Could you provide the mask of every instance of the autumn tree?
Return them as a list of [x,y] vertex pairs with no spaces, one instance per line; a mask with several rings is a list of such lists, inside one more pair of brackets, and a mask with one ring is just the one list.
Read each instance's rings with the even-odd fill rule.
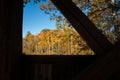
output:
[[43,29],[40,33],[33,36],[29,31],[24,39],[23,37],[23,51],[24,53],[34,55],[32,54],[37,55],[89,55],[94,54],[93,52],[83,40],[80,36],[75,30],[74,28],[70,28],[70,27],[65,26],[61,29],[50,30],[46,31],[46,29]]
[[[108,39],[112,42],[116,41],[120,39],[120,34],[119,36],[120,32],[120,1],[118,0],[72,0],[76,5],[78,7],[88,16],[91,21],[92,19],[92,21],[98,28],[98,29],[102,31],[102,33],[106,35],[107,38],[108,36]],[[65,21],[65,19],[63,15],[61,15],[61,14],[53,4],[50,0],[48,0],[48,2],[48,4],[40,4],[40,9],[44,11],[45,13],[50,15],[50,20],[56,20],[56,21],[60,23],[56,25],[60,25],[68,21]],[[24,4],[26,4],[32,1],[35,3],[37,3],[41,1],[47,1],[47,0],[24,0]],[[112,40],[111,41],[111,37],[113,37],[114,40]]]
[[[78,7],[83,11],[96,26],[101,32],[102,33],[113,43],[114,43],[120,39],[120,1],[118,0],[72,0],[76,5]],[[40,7],[40,9],[44,11],[45,13],[50,15],[50,20],[56,20],[58,26],[58,22],[59,24],[60,25],[66,23],[67,21],[64,17],[64,16],[60,14],[60,13],[57,9],[52,3],[50,0],[48,4],[43,4],[45,5],[41,4]]]
[[33,54],[35,51],[35,44],[34,35],[33,35],[29,32],[27,32],[27,34],[25,38],[23,40],[23,47],[25,48],[24,51],[30,54]]
[[74,3],[83,11],[96,26],[97,28],[98,26],[99,31],[100,29],[102,33],[105,34],[108,39],[113,43],[119,40],[120,38],[120,21],[119,23],[120,17],[120,12],[119,14],[120,8],[120,1],[118,0],[73,0]]
[[[34,53],[37,54],[55,54],[59,55],[58,54],[67,55],[71,55],[84,54],[82,55],[90,54],[88,55],[93,54],[92,50],[90,50],[90,49],[80,36],[70,24],[65,18],[57,9],[52,3],[53,2],[49,1],[48,4],[43,4],[45,5],[41,4],[40,7],[40,9],[44,11],[45,13],[50,15],[50,20],[56,20],[56,28],[55,30],[43,29],[39,34],[34,36],[34,40],[31,40],[33,44],[34,41],[34,51],[35,49]],[[29,47],[28,50],[30,50]],[[85,50],[86,52],[83,51]],[[27,51],[26,53],[28,53]],[[88,50],[90,51],[87,51]]]

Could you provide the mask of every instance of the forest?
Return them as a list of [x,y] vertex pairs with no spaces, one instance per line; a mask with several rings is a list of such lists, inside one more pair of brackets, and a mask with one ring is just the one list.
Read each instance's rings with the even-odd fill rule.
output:
[[[30,54],[42,54],[42,55],[46,54],[50,54],[69,55],[79,55],[77,54],[84,55],[93,55],[94,53],[88,46],[81,37],[74,29],[72,26],[58,10],[50,0],[48,0],[48,4],[40,4],[39,8],[44,11],[46,15],[50,15],[50,20],[55,20],[56,22],[56,29],[54,30],[45,29],[42,31],[37,35],[33,35],[29,32],[23,40],[23,53]],[[108,40],[113,44],[120,40],[120,1],[118,0],[72,0],[79,9],[83,11],[83,12],[94,24],[100,31],[101,33],[105,35]],[[27,3],[28,3],[33,0],[24,0],[24,6],[27,7]],[[45,0],[34,0],[34,3],[37,3],[41,1],[47,1]]]
[[39,34],[35,35],[32,35],[29,31],[26,36],[23,40],[23,53],[30,55],[93,55],[94,53],[88,46],[85,42],[80,36],[74,29],[75,28],[72,28],[64,26],[63,28],[59,29],[51,30],[47,29],[43,29]]

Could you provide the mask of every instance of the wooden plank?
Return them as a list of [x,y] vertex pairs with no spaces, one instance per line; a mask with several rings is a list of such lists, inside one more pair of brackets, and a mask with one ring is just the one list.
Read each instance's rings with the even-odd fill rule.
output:
[[51,0],[61,12],[73,26],[83,38],[92,49],[97,55],[100,55],[107,52],[107,51],[111,49],[112,45],[105,37],[94,25],[84,14],[84,13],[81,12],[83,11],[79,11],[81,10],[77,7],[76,6],[71,0]]
[[54,63],[52,64],[56,63],[60,64],[61,63],[65,63],[63,64],[68,63],[77,63],[81,64],[90,63],[93,61],[94,61],[100,57],[98,57],[94,55],[93,55],[89,56],[91,55],[85,56],[78,56],[64,55],[66,56],[58,55],[60,56],[56,55],[50,55],[52,56],[46,55],[23,55],[22,60],[23,58],[23,62],[30,63],[30,64],[33,63],[31,64],[38,63],[43,64],[41,63],[45,64],[49,64],[50,62],[50,64]]
[[[74,76],[75,76],[79,73],[89,65],[98,59],[98,57],[94,55],[92,56],[73,56],[69,55],[68,57],[68,55],[64,56],[52,55],[51,56],[47,55],[23,55],[22,60],[24,66],[23,68],[25,72],[24,73],[24,77],[25,75],[26,79],[30,78],[30,80],[31,80],[32,77],[37,78],[41,77],[36,75],[39,75],[40,67],[39,65],[45,65],[43,64],[47,65],[52,64],[50,65],[51,67],[49,70],[49,66],[46,66],[46,68],[42,68],[42,71],[47,70],[47,73],[43,74],[45,73],[42,73],[42,75],[47,76],[49,76],[49,80],[52,78],[52,80],[60,79],[67,80],[65,79],[69,80]],[[34,77],[33,75],[29,76],[29,75],[33,73],[34,72],[36,73]],[[33,71],[34,68],[35,68],[36,71]],[[32,66],[34,66],[34,67],[33,69]],[[51,75],[51,72],[53,74]],[[50,73],[49,75],[48,72],[49,73]]]

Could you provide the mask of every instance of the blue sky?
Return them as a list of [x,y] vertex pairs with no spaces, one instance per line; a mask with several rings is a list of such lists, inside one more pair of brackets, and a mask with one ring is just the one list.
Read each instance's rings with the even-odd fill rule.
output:
[[27,32],[29,31],[33,34],[35,35],[36,34],[40,33],[40,31],[47,28],[48,29],[55,29],[55,21],[50,21],[49,16],[50,18],[50,16],[46,14],[42,11],[39,9],[39,4],[41,3],[35,4],[32,2],[30,3],[29,3],[24,7],[23,14],[23,26],[22,31],[23,29],[22,33],[23,32],[22,36],[25,37]]

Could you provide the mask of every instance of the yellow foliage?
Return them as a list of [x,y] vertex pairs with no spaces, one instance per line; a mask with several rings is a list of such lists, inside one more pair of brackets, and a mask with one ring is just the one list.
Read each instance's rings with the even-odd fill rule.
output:
[[[25,42],[25,39],[23,44],[26,46],[30,46],[28,47],[24,47],[23,49],[23,52],[27,54],[30,53],[38,55],[62,55],[60,54],[65,55],[93,55],[90,53],[94,53],[93,52],[90,48],[86,47],[87,45],[80,36],[74,29],[70,28],[66,28],[64,29],[56,30],[52,30],[44,32],[42,32],[38,35],[35,35],[33,40],[32,41],[31,37],[26,37],[29,41],[28,43],[27,39]],[[31,43],[35,45],[35,47],[34,45],[33,47],[29,45],[31,44]],[[30,50],[31,48],[32,50],[32,51]],[[29,44],[26,44],[27,43]]]

